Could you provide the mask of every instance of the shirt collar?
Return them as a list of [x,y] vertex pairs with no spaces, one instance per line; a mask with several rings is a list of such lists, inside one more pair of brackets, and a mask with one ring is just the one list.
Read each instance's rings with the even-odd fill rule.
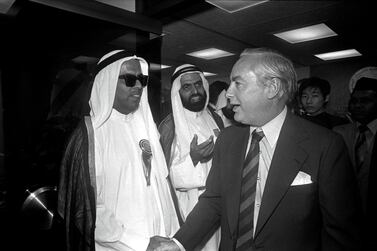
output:
[[189,118],[193,119],[197,118],[203,114],[203,112],[205,109],[201,110],[203,111],[196,112],[191,111],[185,108],[183,108],[185,113],[186,118],[191,119]]
[[213,103],[208,103],[208,107],[209,106],[215,110],[216,110],[216,105],[212,104]]
[[[372,135],[376,135],[377,131],[377,119],[374,119],[374,120],[367,124],[368,129],[374,134]],[[358,127],[359,126],[362,125],[358,122],[356,123]]]
[[[266,138],[269,144],[272,148],[276,145],[281,129],[287,114],[287,107],[283,107],[285,108],[277,116],[267,123],[261,127]],[[250,127],[250,133],[252,133],[256,127]]]

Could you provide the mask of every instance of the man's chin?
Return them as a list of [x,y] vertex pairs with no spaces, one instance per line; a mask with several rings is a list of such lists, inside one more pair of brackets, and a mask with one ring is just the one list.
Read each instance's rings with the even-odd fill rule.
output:
[[203,110],[204,109],[204,105],[199,105],[201,106],[197,105],[199,106],[191,106],[187,109],[193,112],[199,112]]
[[204,100],[201,100],[197,102],[191,102],[188,104],[183,106],[187,109],[193,112],[198,112],[203,110],[205,106],[205,102],[202,101]]

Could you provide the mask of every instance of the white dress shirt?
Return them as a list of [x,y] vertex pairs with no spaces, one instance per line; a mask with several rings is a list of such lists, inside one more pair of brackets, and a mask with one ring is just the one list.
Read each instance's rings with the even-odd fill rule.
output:
[[[287,108],[285,107],[281,113],[273,119],[261,127],[260,128],[263,132],[265,136],[259,143],[260,149],[259,164],[256,189],[254,211],[254,235],[255,233],[255,228],[258,218],[260,207],[262,203],[262,198],[271,162],[276,146],[277,141],[284,121],[287,113]],[[247,149],[246,154],[250,148],[251,140],[251,135],[253,131],[258,128],[250,126],[250,135]]]

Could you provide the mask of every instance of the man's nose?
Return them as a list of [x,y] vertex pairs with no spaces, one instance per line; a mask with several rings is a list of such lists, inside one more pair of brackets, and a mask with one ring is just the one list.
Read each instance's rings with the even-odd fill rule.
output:
[[138,80],[136,80],[135,85],[134,87],[142,89],[141,88],[143,87],[140,81]]
[[197,94],[198,92],[198,87],[197,87],[194,85],[192,89],[193,94]]
[[230,99],[230,98],[234,96],[233,93],[233,86],[231,83],[226,92],[226,98]]

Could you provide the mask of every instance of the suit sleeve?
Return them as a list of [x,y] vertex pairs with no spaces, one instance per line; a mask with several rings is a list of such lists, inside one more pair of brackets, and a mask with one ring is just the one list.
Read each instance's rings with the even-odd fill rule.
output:
[[331,142],[327,149],[324,153],[321,160],[321,167],[319,171],[319,197],[321,212],[322,210],[324,228],[322,232],[322,250],[360,250],[360,216],[361,214],[360,199],[357,187],[356,177],[355,177],[344,142],[340,136],[336,135]]
[[203,239],[207,238],[208,233],[213,233],[214,229],[217,229],[220,224],[221,204],[221,183],[220,179],[221,167],[220,165],[221,161],[221,136],[215,144],[214,156],[211,169],[207,179],[205,192],[200,196],[198,202],[187,218],[185,223],[175,235],[174,238],[178,240],[185,248],[187,250],[193,250]]

